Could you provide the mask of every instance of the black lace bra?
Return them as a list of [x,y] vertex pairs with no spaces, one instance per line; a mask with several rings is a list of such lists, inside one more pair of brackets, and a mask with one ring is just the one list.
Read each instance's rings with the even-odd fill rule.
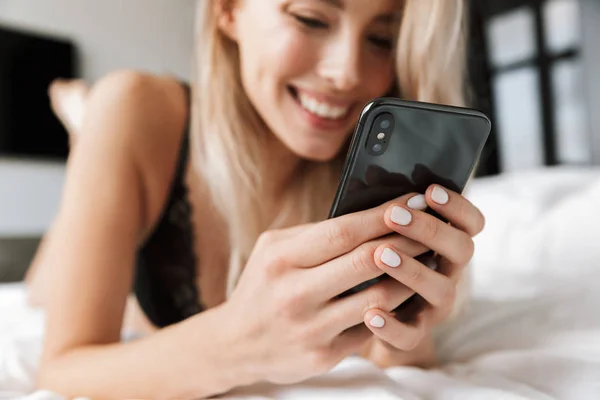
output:
[[[189,117],[182,140],[175,173],[165,207],[152,233],[139,249],[137,255],[133,290],[142,309],[153,324],[158,327],[164,327],[181,321],[204,310],[199,301],[199,293],[196,283],[196,256],[194,252],[194,239],[190,204],[185,179],[189,155]],[[188,108],[190,104],[190,87],[184,84],[188,98]]]

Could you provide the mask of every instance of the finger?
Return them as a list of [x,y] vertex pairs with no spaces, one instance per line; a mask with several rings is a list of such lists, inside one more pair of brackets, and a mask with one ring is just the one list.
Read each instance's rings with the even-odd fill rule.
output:
[[472,258],[474,251],[474,244],[470,235],[459,229],[446,223],[435,217],[427,213],[416,210],[412,210],[400,203],[393,203],[387,209],[385,215],[386,224],[391,228],[401,235],[421,243],[430,249],[447,258],[452,262],[458,264],[465,264]]
[[276,239],[281,240],[285,240],[295,236],[315,226],[317,223],[308,223],[304,224],[295,226],[288,228],[277,230],[275,230]]
[[333,298],[360,284],[366,282],[383,274],[382,270],[375,261],[375,252],[381,245],[391,245],[409,255],[416,256],[428,251],[423,245],[410,239],[395,234],[384,238],[374,240],[361,245],[357,248],[318,267],[307,270],[302,279],[303,285],[312,288],[313,298],[318,302],[328,301]]
[[342,298],[332,300],[324,306],[318,318],[320,318],[331,327],[333,333],[339,332],[362,323],[366,311],[374,308],[392,311],[415,293],[412,290],[395,280],[388,277],[361,291]]
[[375,253],[375,262],[380,269],[387,274],[423,297],[429,303],[435,307],[444,307],[454,298],[455,284],[451,279],[431,269],[399,250],[387,245],[383,245],[378,248]]
[[287,228],[267,230],[260,235],[255,243],[255,247],[260,248],[264,248],[267,246],[273,246],[269,248],[281,249],[284,243],[289,240],[299,236],[303,232],[307,231],[316,225],[316,223],[309,223]]
[[[387,235],[392,232],[391,228],[385,224],[384,215],[388,206],[392,202],[388,202],[378,207],[330,219],[317,224],[313,227],[301,233],[286,247],[285,256],[290,263],[299,267],[313,267],[324,263],[336,257],[349,252],[365,242]],[[403,204],[415,194],[408,194],[397,199],[396,203]],[[302,246],[297,246],[296,243],[302,243]]]
[[388,244],[394,246],[413,257],[426,253],[430,250],[427,247],[420,243],[409,238],[400,235],[396,233],[394,233],[385,237],[376,239],[366,243],[376,249],[379,245]]
[[354,353],[359,353],[364,346],[373,336],[372,332],[363,324],[361,324],[350,328],[341,333],[332,341],[331,349],[336,357],[340,359],[344,358]]
[[426,192],[426,198],[430,207],[448,220],[452,225],[465,232],[470,236],[474,237],[484,229],[485,219],[481,211],[462,195],[444,188],[438,185],[431,185]]
[[414,324],[409,324],[401,322],[380,309],[372,309],[365,313],[364,318],[365,325],[380,339],[397,349],[404,351],[410,351],[415,349],[425,337],[427,330],[427,321],[425,313],[419,314]]

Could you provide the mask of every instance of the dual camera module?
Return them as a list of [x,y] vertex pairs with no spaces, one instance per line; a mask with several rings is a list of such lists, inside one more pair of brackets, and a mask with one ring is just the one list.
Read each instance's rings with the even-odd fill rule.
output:
[[367,140],[367,151],[372,155],[378,156],[384,154],[387,148],[394,129],[394,119],[391,113],[382,113],[375,118]]

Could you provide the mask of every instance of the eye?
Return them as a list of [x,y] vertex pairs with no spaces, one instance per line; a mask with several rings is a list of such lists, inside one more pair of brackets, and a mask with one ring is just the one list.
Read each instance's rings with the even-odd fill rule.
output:
[[384,50],[391,51],[393,47],[393,40],[387,38],[376,36],[371,36],[367,39],[373,44],[377,47]]
[[328,28],[328,24],[327,23],[315,18],[307,17],[299,15],[294,15],[294,18],[299,22],[309,28],[316,29],[324,29]]

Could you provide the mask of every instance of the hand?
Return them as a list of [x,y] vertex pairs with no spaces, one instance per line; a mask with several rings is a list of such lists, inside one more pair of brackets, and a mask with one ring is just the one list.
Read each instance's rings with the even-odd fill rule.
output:
[[376,338],[362,354],[379,365],[386,366],[401,364],[431,364],[433,345],[430,333],[432,328],[446,319],[454,308],[458,283],[464,267],[473,256],[474,246],[472,238],[484,229],[484,217],[478,209],[461,195],[438,186],[430,186],[425,195],[427,205],[449,221],[450,225],[422,211],[412,209],[400,203],[390,205],[385,214],[385,224],[401,235],[420,243],[439,254],[437,271],[428,268],[398,247],[385,245],[380,246],[375,253],[375,262],[381,270],[418,294],[410,308],[425,306],[416,316],[416,321],[404,322],[384,308],[374,308],[365,313],[365,323],[374,334]]
[[[316,224],[265,233],[259,238],[234,291],[221,308],[219,331],[228,344],[228,365],[237,366],[236,374],[246,384],[262,381],[284,384],[298,382],[327,371],[348,355],[359,352],[373,335],[363,322],[365,312],[377,306],[386,309],[394,309],[415,293],[394,279],[384,280],[356,294],[338,299],[337,296],[359,284],[384,274],[374,261],[374,251],[383,244],[403,249],[405,253],[415,256],[426,251],[425,247],[401,235],[388,236],[394,232],[384,219],[387,204],[376,208],[327,220]],[[405,204],[414,193],[397,199],[398,203]]]

